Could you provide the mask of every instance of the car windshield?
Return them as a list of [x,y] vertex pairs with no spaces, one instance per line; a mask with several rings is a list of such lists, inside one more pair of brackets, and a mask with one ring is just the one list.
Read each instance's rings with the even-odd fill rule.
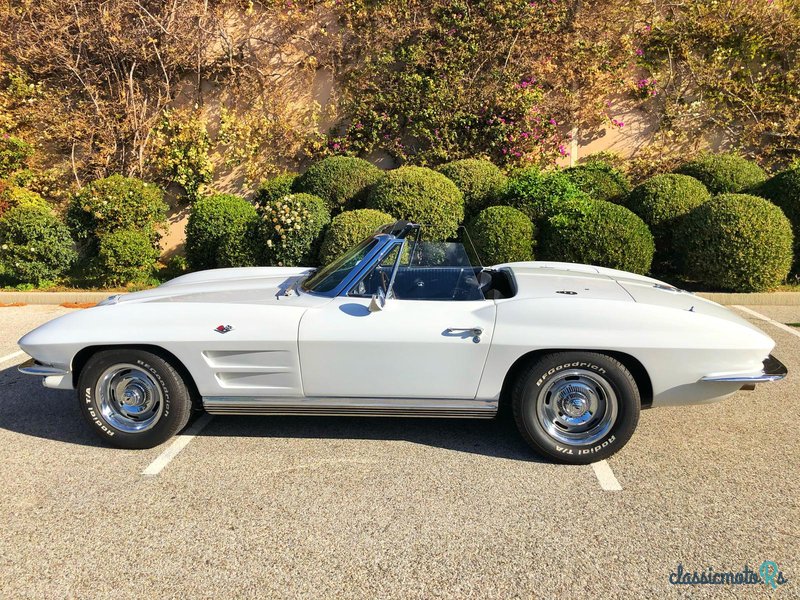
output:
[[311,292],[322,293],[328,292],[336,288],[344,279],[369,253],[379,243],[375,237],[369,237],[348,252],[342,255],[326,266],[318,270],[301,284],[303,290]]

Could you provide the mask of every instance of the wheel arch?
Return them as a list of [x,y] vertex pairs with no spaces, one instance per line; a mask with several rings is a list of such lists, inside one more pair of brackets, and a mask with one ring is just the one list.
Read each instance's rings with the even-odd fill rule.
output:
[[111,350],[140,350],[152,353],[166,361],[177,371],[186,384],[195,407],[200,407],[200,395],[193,377],[180,359],[172,353],[158,345],[140,344],[109,344],[88,346],[80,350],[73,358],[71,368],[73,387],[77,388],[79,378],[82,371],[92,356],[102,351]]
[[651,379],[643,364],[636,357],[623,352],[600,349],[578,348],[554,348],[552,349],[537,349],[522,355],[511,365],[504,378],[500,398],[500,410],[510,405],[510,392],[517,377],[524,368],[533,361],[549,354],[564,352],[592,352],[605,355],[615,359],[622,363],[630,372],[634,379],[639,390],[642,409],[651,408],[653,400],[653,391]]

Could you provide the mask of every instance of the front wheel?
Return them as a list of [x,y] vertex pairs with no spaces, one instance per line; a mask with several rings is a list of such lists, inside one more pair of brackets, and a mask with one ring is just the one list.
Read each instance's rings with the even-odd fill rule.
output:
[[183,429],[189,420],[192,404],[190,394],[182,378],[169,362],[152,353],[140,350],[113,349],[96,353],[89,360],[81,372],[78,383],[78,400],[82,413],[96,434],[109,444],[122,448],[133,449],[151,448],[164,442]]
[[561,352],[545,356],[532,363],[519,375],[512,392],[513,411],[516,423],[522,435],[534,450],[557,461],[572,464],[587,464],[607,458],[621,449],[631,437],[637,425],[640,411],[640,395],[634,378],[625,366],[614,358],[594,352]]

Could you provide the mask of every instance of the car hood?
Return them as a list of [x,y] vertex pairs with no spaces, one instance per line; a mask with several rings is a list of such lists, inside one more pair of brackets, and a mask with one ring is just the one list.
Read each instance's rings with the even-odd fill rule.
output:
[[519,297],[551,297],[558,294],[565,298],[575,297],[634,302],[685,311],[690,311],[726,320],[759,332],[758,328],[742,317],[721,305],[653,278],[614,269],[580,264],[538,261],[500,265],[494,268],[507,267],[512,271],[517,282]]
[[326,301],[329,299],[296,292],[293,285],[313,270],[307,267],[247,267],[209,270],[192,273],[173,279],[153,289],[117,296],[113,303],[150,302],[188,302],[250,304],[277,304],[308,305]]

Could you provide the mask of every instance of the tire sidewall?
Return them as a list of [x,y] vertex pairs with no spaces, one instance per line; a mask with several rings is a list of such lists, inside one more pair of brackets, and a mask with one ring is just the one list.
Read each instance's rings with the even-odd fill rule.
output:
[[[593,462],[604,459],[621,449],[631,437],[638,423],[640,400],[637,389],[615,363],[600,355],[567,357],[566,354],[541,361],[528,374],[522,390],[523,395],[521,418],[526,431],[535,444],[549,456],[568,462]],[[605,380],[611,387],[617,398],[617,418],[607,434],[594,443],[581,445],[567,445],[551,437],[540,423],[537,412],[537,403],[539,394],[543,386],[554,376],[563,371],[576,368],[584,369]]]
[[[158,445],[176,433],[185,424],[186,418],[181,416],[177,406],[187,395],[184,384],[166,361],[148,352],[136,350],[102,352],[92,357],[80,374],[78,385],[78,398],[82,413],[96,434],[113,445],[128,448],[145,448]],[[164,406],[158,421],[148,430],[137,433],[126,432],[118,429],[104,419],[100,407],[100,399],[97,393],[97,381],[104,371],[117,364],[131,364],[140,368],[151,375],[161,390]]]

